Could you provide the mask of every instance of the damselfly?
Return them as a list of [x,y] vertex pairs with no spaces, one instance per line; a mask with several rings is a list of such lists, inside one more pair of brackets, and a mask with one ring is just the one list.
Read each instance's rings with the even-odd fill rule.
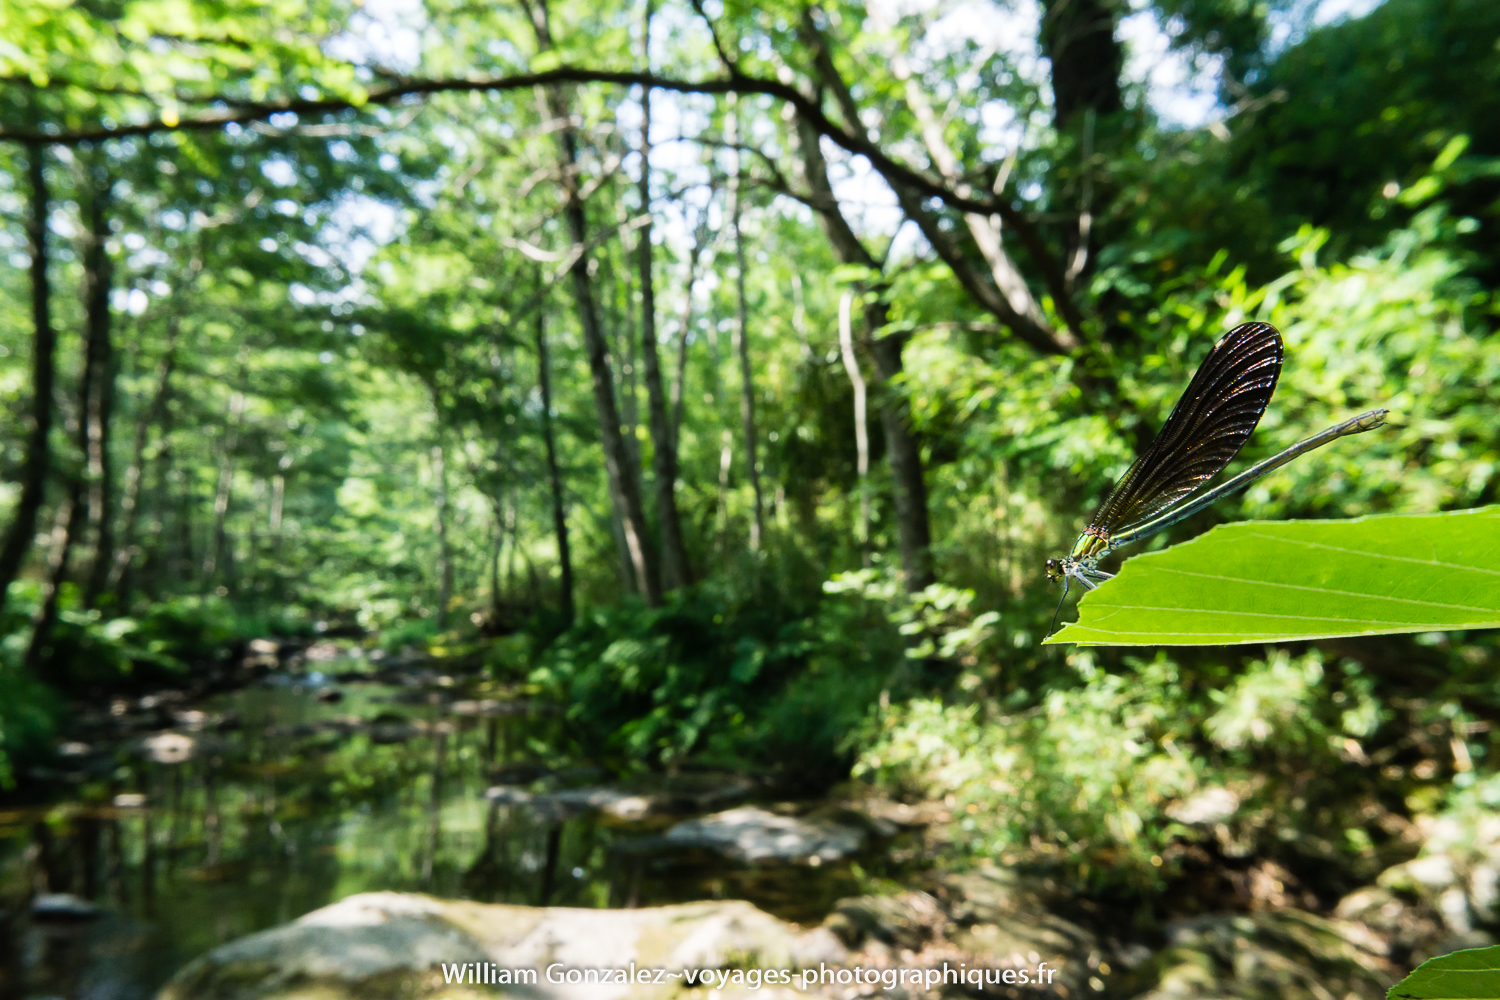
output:
[[1047,560],[1048,577],[1064,581],[1063,601],[1073,579],[1089,590],[1114,575],[1098,569],[1100,561],[1114,549],[1146,538],[1190,516],[1304,454],[1341,437],[1379,428],[1389,411],[1381,408],[1360,414],[1297,443],[1198,496],[1193,494],[1233,459],[1256,426],[1275,389],[1283,361],[1283,344],[1277,329],[1266,323],[1245,323],[1227,333],[1205,359],[1153,442],[1134,462],[1103,502],[1066,558]]

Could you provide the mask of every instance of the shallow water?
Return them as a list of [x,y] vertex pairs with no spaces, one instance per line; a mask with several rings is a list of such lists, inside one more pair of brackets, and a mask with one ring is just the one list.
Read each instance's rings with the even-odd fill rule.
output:
[[543,791],[605,783],[606,775],[565,758],[561,715],[550,707],[454,692],[451,680],[429,674],[403,684],[360,681],[341,671],[369,669],[358,661],[316,663],[320,673],[271,675],[264,683],[189,706],[155,707],[168,726],[146,726],[132,705],[120,724],[135,731],[70,747],[71,770],[57,776],[58,799],[47,807],[0,812],[0,862],[6,898],[16,900],[32,891],[70,892],[99,906],[100,914],[88,919],[19,918],[0,931],[0,997],[144,1000],[186,962],[221,943],[295,918],[352,893],[375,890],[419,891],[491,902],[603,907],[711,898],[747,898],[788,919],[817,920],[836,897],[859,892],[858,868],[844,866],[748,868],[714,858],[645,859],[617,848],[681,816],[625,825],[589,812],[555,823],[520,806],[493,806],[483,793],[499,782]]

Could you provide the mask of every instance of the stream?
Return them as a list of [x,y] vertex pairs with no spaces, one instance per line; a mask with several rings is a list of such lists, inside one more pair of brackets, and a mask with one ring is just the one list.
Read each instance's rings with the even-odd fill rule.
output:
[[[324,644],[280,662],[250,685],[192,702],[173,691],[114,703],[76,726],[83,734],[61,747],[61,767],[47,782],[57,793],[45,804],[0,810],[0,890],[9,919],[0,931],[0,997],[145,1000],[187,961],[226,941],[291,920],[350,894],[374,890],[416,891],[486,902],[587,907],[630,906],[711,898],[745,898],[787,920],[817,921],[840,896],[857,894],[866,874],[893,875],[886,852],[820,865],[748,865],[702,851],[654,852],[640,847],[662,843],[661,831],[680,820],[755,801],[792,816],[817,804],[776,802],[772,789],[743,776],[693,771],[622,788],[600,769],[566,758],[562,711],[439,673],[428,661],[371,663],[360,650]],[[625,809],[568,807],[597,793],[624,799]]]

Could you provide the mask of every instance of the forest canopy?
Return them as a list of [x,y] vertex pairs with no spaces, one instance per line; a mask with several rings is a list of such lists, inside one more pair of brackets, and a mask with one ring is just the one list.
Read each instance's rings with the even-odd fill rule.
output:
[[[1230,326],[1256,318],[1282,329],[1287,361],[1278,392],[1242,457],[1255,461],[1361,409],[1389,407],[1387,428],[1309,455],[1176,529],[1177,541],[1222,520],[1464,510],[1500,499],[1495,400],[1500,152],[1500,7],[1489,0],[1388,0],[1363,15],[1330,18],[1291,0],[1058,0],[916,4],[644,3],[38,2],[0,0],[0,481],[0,739],[10,756],[32,753],[64,716],[63,697],[180,676],[255,635],[357,631],[389,646],[458,651],[565,704],[582,751],[625,769],[711,756],[789,770],[813,785],[854,774],[931,790],[953,777],[921,736],[934,733],[978,776],[999,747],[1035,746],[1034,810],[1081,871],[1134,884],[1159,877],[1161,845],[1116,823],[1218,768],[1291,768],[1235,710],[1276,693],[1292,744],[1325,757],[1333,734],[1374,745],[1498,708],[1471,680],[1496,660],[1485,635],[1141,656],[1041,648],[1057,596],[1043,573],[1167,415],[1197,365]],[[1117,748],[1161,733],[1195,731],[1206,751],[1153,771]],[[1086,816],[1062,804],[1076,782],[1120,789],[1118,811]],[[973,828],[975,849],[1022,843],[1035,831],[998,816]],[[993,782],[952,778],[963,795],[993,799]],[[1177,66],[1189,82],[1163,88],[1152,61]]]

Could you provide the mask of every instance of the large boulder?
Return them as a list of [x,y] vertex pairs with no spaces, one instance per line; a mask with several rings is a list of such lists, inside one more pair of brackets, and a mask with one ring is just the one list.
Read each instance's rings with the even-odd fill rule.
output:
[[[196,959],[176,974],[164,988],[158,1000],[402,1000],[439,996],[451,1000],[508,995],[540,1000],[662,1000],[688,988],[682,970],[733,968],[789,970],[844,960],[844,950],[828,931],[803,932],[742,901],[706,902],[630,910],[544,908],[451,901],[413,894],[378,892],[352,896],[285,925],[230,942]],[[623,974],[600,975],[599,970],[638,970],[633,980]],[[667,970],[661,977],[640,970]]]

